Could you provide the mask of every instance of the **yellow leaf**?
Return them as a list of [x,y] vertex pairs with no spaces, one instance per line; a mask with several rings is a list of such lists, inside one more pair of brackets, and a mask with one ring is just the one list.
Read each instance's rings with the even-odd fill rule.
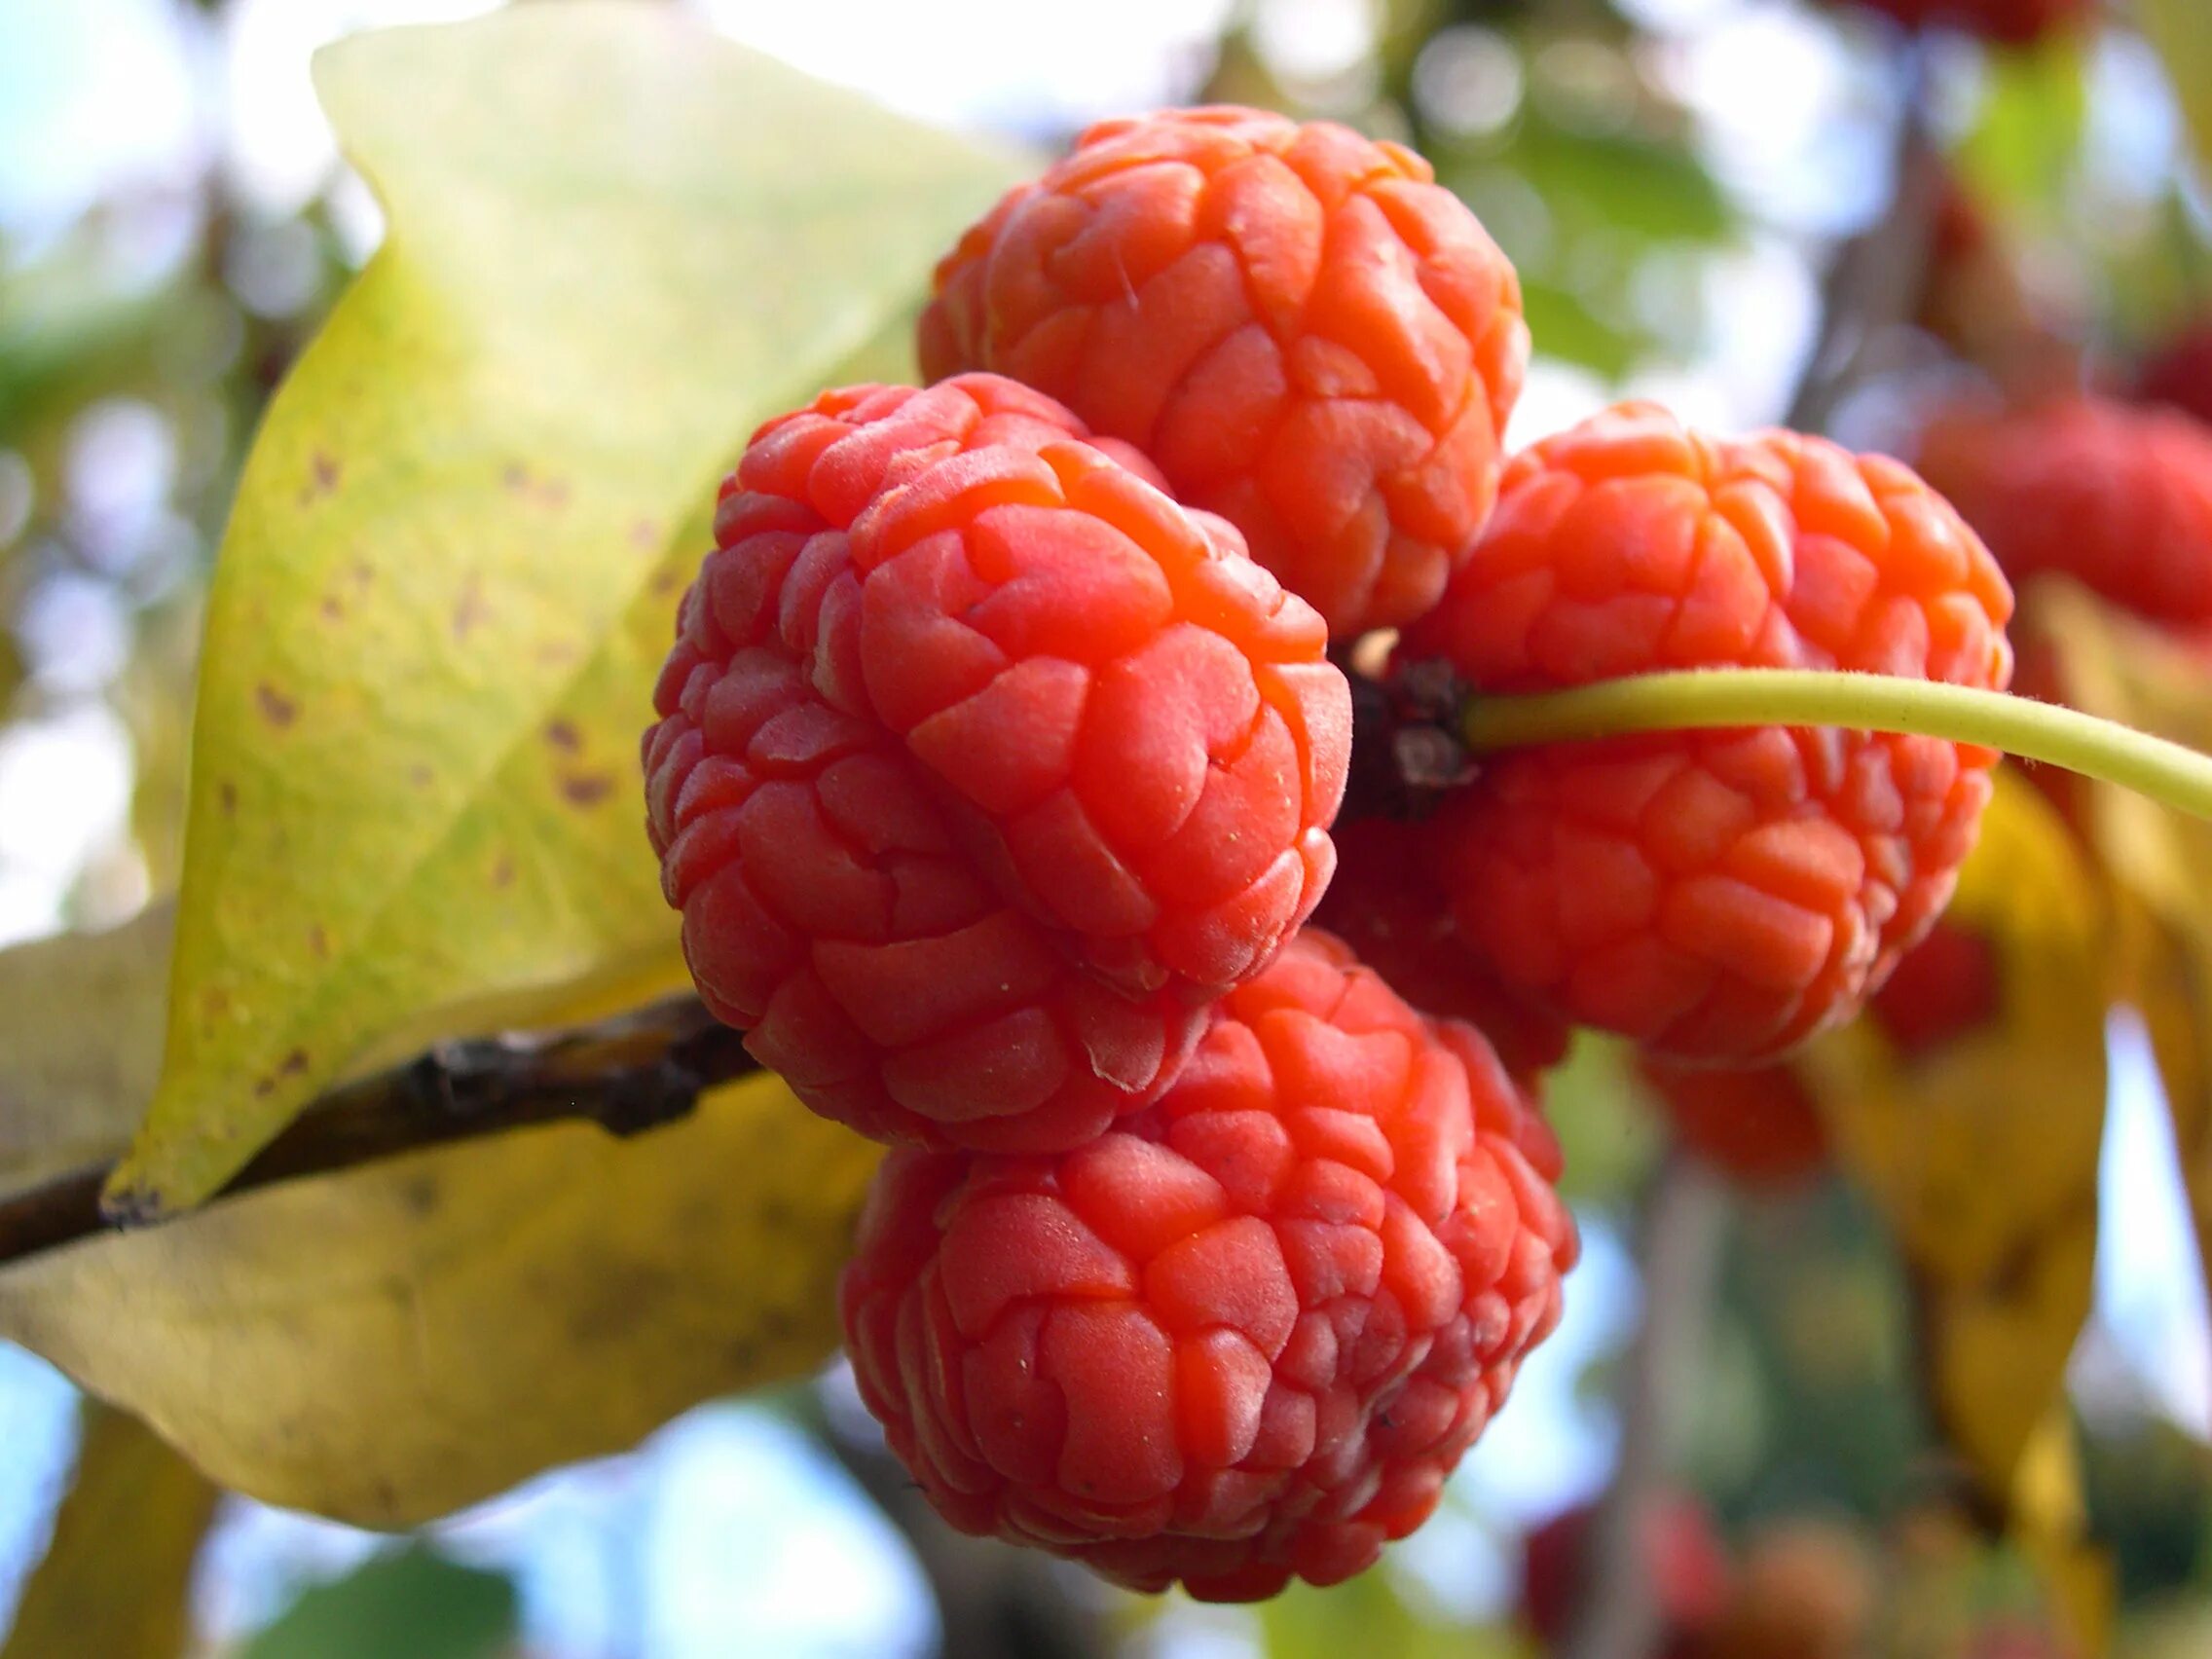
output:
[[2103,1659],[2111,1650],[2119,1585],[2109,1554],[2091,1542],[2076,1433],[2070,1414],[2061,1406],[2047,1412],[2033,1433],[2020,1459],[2009,1505],[2012,1536],[2041,1578],[2069,1641],[2069,1651],[2084,1659]]
[[409,1526],[495,1493],[550,1464],[622,1450],[676,1413],[713,1395],[807,1374],[837,1343],[834,1282],[876,1149],[805,1112],[776,1078],[761,1076],[709,1094],[691,1118],[626,1142],[580,1124],[509,1134],[231,1198],[159,1230],[112,1236],[34,1259],[0,1274],[0,1334],[39,1351],[92,1390],[143,1417],[223,1484],[258,1497],[374,1527]]
[[60,1507],[50,1547],[26,1587],[0,1659],[176,1659],[187,1650],[191,1571],[221,1494],[199,1471],[129,1416],[89,1401],[73,1483]]
[[692,519],[754,425],[838,376],[854,352],[902,323],[940,247],[1011,176],[1011,162],[898,119],[712,36],[672,7],[594,4],[522,7],[456,26],[395,30],[348,41],[317,58],[317,85],[343,141],[387,205],[388,239],[274,400],[246,467],[209,599],[165,1070],[143,1134],[108,1194],[116,1211],[148,1220],[201,1201],[329,1081],[370,1057],[395,1057],[439,1033],[535,1016],[543,989],[673,961],[676,937],[639,824],[636,749],[678,594],[704,548]]
[[[805,1111],[775,1077],[761,1075],[708,1094],[691,1117],[627,1141],[581,1123],[510,1133],[233,1198],[150,1232],[107,1235],[0,1270],[0,1337],[34,1348],[92,1391],[139,1415],[222,1484],[265,1499],[380,1528],[415,1524],[490,1495],[551,1464],[622,1450],[673,1415],[708,1397],[807,1375],[837,1343],[834,1282],[878,1149]],[[0,990],[34,987],[51,972],[53,995],[0,998],[0,1080],[40,1050],[79,1058],[39,1076],[86,1082],[87,1091],[24,1096],[83,1152],[97,1138],[58,1108],[73,1098],[119,1139],[133,1100],[126,1075],[92,1070],[95,1044],[149,1056],[165,974],[158,916],[110,936],[47,941],[0,953]],[[664,977],[564,1000],[556,1017],[573,1023],[647,1000],[669,987]],[[111,958],[131,939],[132,989],[100,1001],[102,978],[70,966]],[[57,1161],[50,1144],[31,1142],[32,1163]]]
[[109,933],[60,937],[0,952],[0,1019],[4,1019],[5,1041],[0,1043],[0,1194],[36,1184],[67,1170],[115,1157],[145,1109],[159,1068],[162,1011],[165,1005],[174,909],[165,902]]
[[1930,1393],[1943,1427],[1992,1498],[2005,1499],[2031,1435],[2061,1391],[2064,1368],[2090,1304],[2105,1083],[2104,1028],[2111,924],[2102,894],[2076,841],[2044,798],[2009,767],[1999,774],[1998,789],[1945,921],[1977,932],[1995,950],[2000,1008],[1996,1018],[1914,1058],[1894,1050],[1873,1020],[1862,1020],[1815,1046],[1803,1067],[1828,1123],[1837,1156],[1894,1230],[1920,1287]]
[[[2085,793],[2087,830],[2111,880],[2121,895],[2123,996],[2143,1013],[2161,1068],[2200,1254],[2212,1278],[2212,826],[2115,787],[2095,786]],[[2052,665],[2068,703],[2203,750],[2212,749],[2212,663],[2198,646],[2111,608],[2073,583],[2046,579],[2029,590],[2022,620]]]

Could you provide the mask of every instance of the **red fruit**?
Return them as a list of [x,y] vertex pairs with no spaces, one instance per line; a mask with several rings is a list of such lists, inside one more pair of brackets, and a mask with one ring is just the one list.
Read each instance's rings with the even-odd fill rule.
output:
[[2206,319],[2176,336],[2141,367],[2135,394],[2147,402],[2166,404],[2203,424],[2212,424],[2212,319]]
[[1326,1585],[1357,1573],[1432,1512],[1445,1477],[1503,1399],[1522,1357],[1557,1324],[1561,1275],[1576,1259],[1575,1230],[1554,1192],[1558,1144],[1477,1031],[1417,1014],[1331,937],[1309,930],[1259,977],[1228,994],[1182,1076],[1157,1103],[1084,1148],[1052,1159],[895,1152],[879,1172],[841,1288],[847,1345],[863,1393],[900,1457],[953,1527],[1054,1551],[1133,1588],[1158,1591],[1178,1580],[1202,1600],[1259,1600],[1296,1576]]
[[1428,873],[1423,825],[1372,817],[1342,826],[1333,832],[1340,864],[1313,920],[1340,937],[1405,1000],[1429,1015],[1466,1021],[1485,1033],[1511,1076],[1532,1082],[1565,1059],[1571,1030],[1564,1020],[1525,1007],[1507,995],[1461,941],[1444,894]]
[[1947,918],[1937,923],[1925,940],[1902,958],[1887,983],[1868,1000],[1868,1014],[1895,1048],[1910,1060],[1931,1052],[1971,1031],[1985,1027],[2001,1015],[2002,986],[1997,949],[1986,935]]
[[1809,1179],[1826,1163],[1828,1148],[1825,1125],[1812,1096],[1790,1067],[1779,1065],[1749,1069],[1673,1066],[1644,1059],[1639,1070],[1657,1097],[1678,1140],[1715,1169],[1741,1185],[1760,1189],[1783,1189]]
[[1856,5],[1886,15],[1908,28],[1948,27],[2005,44],[2025,45],[2088,15],[2095,0],[1852,0]]
[[1954,412],[1933,423],[1921,439],[1918,465],[1984,538],[2006,571],[2017,581],[2047,571],[2072,575],[2107,598],[2156,621],[2190,625],[2212,621],[2212,429],[2175,413],[2083,394],[2002,413]]
[[931,389],[852,387],[762,428],[722,495],[714,551],[687,599],[645,746],[651,832],[702,996],[818,1110],[870,1133],[918,1142],[1039,1150],[1078,1144],[1164,1085],[1204,1020],[1196,1005],[1264,964],[1315,903],[1334,858],[1324,828],[1344,787],[1349,698],[1313,613],[1238,552],[1228,527],[1190,514],[1091,445],[1063,409],[1011,382],[973,376]]
[[[1671,1659],[1693,1652],[1695,1636],[1718,1616],[1730,1598],[1732,1567],[1728,1553],[1702,1502],[1687,1493],[1661,1493],[1648,1501],[1637,1530],[1642,1568],[1658,1606],[1661,1624],[1660,1653]],[[1557,1516],[1526,1538],[1523,1613],[1530,1630],[1548,1650],[1559,1647],[1596,1585],[1584,1557],[1596,1507],[1586,1504]]]
[[[1549,745],[1492,756],[1435,818],[1436,866],[1461,935],[1492,975],[1535,1007],[1631,1036],[1664,1058],[1743,1065],[1766,1061],[1851,1014],[1944,907],[1989,793],[1993,752],[1915,736],[1769,726]],[[1737,665],[1854,670],[1995,687],[2008,682],[2010,593],[1987,552],[1942,499],[1900,464],[1788,432],[1725,443],[1692,434],[1662,409],[1628,404],[1533,447],[1507,469],[1497,515],[1437,611],[1406,633],[1406,657],[1444,657],[1481,692],[1529,692],[1647,671]]]
[[1745,1551],[1739,1569],[1736,1589],[1725,1611],[1698,1644],[1699,1659],[1859,1659],[1872,1624],[1881,1589],[1876,1567],[1865,1544],[1838,1524],[1801,1518],[1774,1526]]
[[1407,621],[1429,608],[1493,502],[1502,431],[1522,385],[1529,346],[1515,272],[1475,218],[1412,152],[1337,126],[1218,106],[1104,123],[1084,133],[1071,157],[1004,198],[937,269],[937,299],[920,322],[920,357],[930,378],[973,368],[1001,371],[1062,399],[1096,429],[1132,441],[1155,460],[1181,499],[1229,517],[1247,536],[1253,556],[1317,608],[1338,636]]

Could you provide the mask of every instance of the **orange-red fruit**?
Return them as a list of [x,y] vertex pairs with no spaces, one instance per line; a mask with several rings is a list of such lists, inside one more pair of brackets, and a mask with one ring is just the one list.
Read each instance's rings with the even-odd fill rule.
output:
[[2046,571],[2072,575],[2110,600],[2156,621],[2191,625],[2212,621],[2212,429],[2179,413],[2083,394],[2001,412],[1958,411],[1935,421],[1921,438],[1917,463],[1932,484],[1945,493],[2016,581]]
[[2135,394],[2144,401],[2168,405],[2203,424],[2212,424],[2212,318],[2207,318],[2177,335],[2141,366]]
[[2062,26],[2073,23],[2087,15],[2095,0],[1853,0],[1856,5],[1884,14],[1909,28],[1949,27],[2004,44],[2026,45]]
[[[1660,1615],[1658,1659],[1687,1659],[1696,1652],[1696,1638],[1718,1617],[1730,1598],[1733,1568],[1728,1552],[1704,1505],[1691,1493],[1667,1492],[1653,1495],[1636,1522],[1636,1538],[1642,1570]],[[1560,1514],[1526,1539],[1522,1614],[1547,1650],[1556,1650],[1570,1633],[1576,1615],[1594,1597],[1599,1585],[1587,1556],[1596,1506],[1586,1504]]]
[[1501,1403],[1522,1357],[1554,1327],[1576,1234],[1554,1191],[1559,1150],[1537,1112],[1473,1028],[1419,1016],[1330,936],[1308,930],[1262,976],[1229,993],[1182,1076],[1157,1103],[1084,1148],[1052,1159],[895,1152],[879,1172],[841,1288],[847,1346],[864,1397],[925,1493],[955,1528],[1052,1550],[1138,1590],[1181,1583],[1204,1600],[1259,1600],[1297,1577],[1327,1585],[1358,1572],[1433,1511],[1445,1477]]
[[1671,1065],[1644,1059],[1639,1068],[1664,1110],[1677,1139],[1710,1165],[1744,1187],[1780,1190],[1799,1183],[1816,1174],[1827,1161],[1828,1144],[1824,1123],[1811,1093],[1788,1064],[1742,1069]]
[[[1496,979],[1540,1009],[1631,1036],[1659,1057],[1737,1066],[1765,1062],[1852,1013],[1943,909],[1989,793],[1993,752],[1917,736],[1763,726],[1548,745],[1491,756],[1434,819],[1435,865],[1462,937]],[[1657,407],[1626,404],[1531,448],[1508,467],[1495,519],[1436,611],[1406,633],[1405,657],[1444,657],[1481,693],[1538,691],[1648,671],[1741,666],[1853,670],[1999,688],[2009,681],[2010,591],[1986,550],[1943,500],[1902,464],[1786,431],[1727,443],[1693,434]]]
[[1868,1548],[1853,1533],[1837,1524],[1807,1518],[1778,1524],[1752,1542],[1741,1559],[1735,1591],[1722,1614],[1698,1644],[1699,1659],[1860,1659],[1872,1625],[1882,1585]]
[[1921,1057],[1972,1031],[1987,1027],[2001,1016],[2003,986],[2000,959],[1988,935],[1947,918],[1937,923],[1925,940],[1902,958],[1887,983],[1868,1000],[1868,1014],[1892,1045],[1908,1059]]
[[1004,198],[940,265],[918,343],[926,376],[989,368],[1060,397],[1096,430],[1133,441],[1158,463],[1180,498],[1236,523],[1256,558],[1319,609],[1337,636],[1407,621],[1428,609],[1493,506],[1502,433],[1521,387],[1529,349],[1516,274],[1476,219],[1414,153],[1336,125],[1219,106],[1105,123],[1083,133],[1072,156]]
[[650,830],[702,997],[816,1109],[878,1136],[928,1144],[1055,1151],[1086,1139],[1163,1087],[1203,1025],[1203,1001],[1261,967],[1313,906],[1334,859],[1325,829],[1341,794],[1348,743],[1348,693],[1314,613],[1242,555],[1229,527],[1181,507],[1095,446],[1063,408],[1014,383],[983,375],[932,388],[850,387],[761,428],[722,495],[712,552],[685,603],[645,746]]

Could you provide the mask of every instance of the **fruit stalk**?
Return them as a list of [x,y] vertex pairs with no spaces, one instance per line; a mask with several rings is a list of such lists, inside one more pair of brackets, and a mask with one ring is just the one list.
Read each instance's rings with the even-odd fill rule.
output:
[[1546,743],[1595,740],[1636,733],[1768,725],[1817,725],[1907,733],[1996,749],[2136,791],[2175,809],[2212,820],[2212,756],[2108,719],[2013,694],[1870,673],[1742,668],[1630,675],[1558,691],[1476,698],[1460,714],[1460,739],[1477,755]]

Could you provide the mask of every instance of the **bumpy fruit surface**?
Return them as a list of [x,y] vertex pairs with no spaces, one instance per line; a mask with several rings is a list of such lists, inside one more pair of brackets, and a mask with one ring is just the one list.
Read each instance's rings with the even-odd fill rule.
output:
[[[1630,1036],[1663,1058],[1743,1065],[1768,1060],[1851,1013],[1943,908],[1988,795],[1994,753],[1916,736],[1770,726],[1542,746],[1492,756],[1433,820],[1437,867],[1462,937],[1499,981],[1543,1009]],[[1526,451],[1506,472],[1497,515],[1437,610],[1406,633],[1405,656],[1446,658],[1480,692],[1530,692],[1646,671],[1722,666],[1843,669],[2002,688],[2010,673],[2009,587],[1985,549],[1944,501],[1901,464],[1788,432],[1724,443],[1691,433],[1662,409],[1629,404]]]
[[895,1152],[879,1172],[841,1288],[847,1345],[864,1396],[923,1491],[956,1528],[1057,1551],[1131,1587],[1157,1591],[1177,1580],[1207,1600],[1272,1596],[1293,1576],[1329,1584],[1360,1571],[1432,1511],[1444,1478],[1500,1404],[1522,1357],[1557,1323],[1561,1277],[1577,1254],[1572,1222],[1555,1195],[1557,1142],[1477,1031],[1421,1017],[1330,937],[1309,929],[1261,977],[1230,993],[1181,1077],[1159,1102],[1082,1149],[1051,1160]]
[[1316,607],[1339,636],[1410,620],[1429,608],[1493,502],[1503,426],[1521,388],[1529,349],[1516,274],[1479,223],[1416,154],[1329,123],[1301,124],[1257,110],[1215,106],[1101,124],[1083,134],[1072,156],[1005,198],[938,268],[936,301],[922,318],[919,353],[929,377],[980,368],[1008,374],[1063,400],[1097,430],[1134,442],[1159,464],[1180,498],[1236,523],[1257,559]]
[[1788,1064],[1746,1069],[1677,1066],[1644,1060],[1640,1068],[1680,1143],[1729,1179],[1751,1189],[1784,1189],[1808,1179],[1827,1162],[1828,1145],[1824,1124],[1810,1091]]
[[702,996],[817,1109],[873,1134],[918,1142],[1040,1150],[1075,1145],[1163,1085],[1202,1025],[1205,998],[1261,967],[1316,902],[1334,858],[1324,828],[1343,790],[1348,699],[1315,615],[1239,552],[1230,528],[1181,509],[1133,471],[1084,441],[1067,411],[1012,382],[971,376],[932,389],[851,387],[762,428],[723,492],[712,552],[685,603],[645,747],[650,830]]
[[2078,395],[2007,412],[1957,412],[1933,423],[1922,437],[1916,464],[1949,498],[2015,580],[2050,571],[2074,576],[2109,599],[2156,621],[2194,625],[2212,620],[2212,430],[2180,413]]
[[1949,27],[2004,44],[2026,45],[2062,26],[2087,16],[2094,0],[1849,0],[1854,5],[1888,16],[1909,28]]
[[1405,1000],[1426,1014],[1471,1023],[1485,1035],[1511,1075],[1531,1081],[1565,1060],[1571,1031],[1567,1022],[1510,998],[1461,940],[1444,892],[1429,874],[1425,826],[1378,816],[1342,826],[1334,833],[1340,864],[1313,920],[1342,939]]

